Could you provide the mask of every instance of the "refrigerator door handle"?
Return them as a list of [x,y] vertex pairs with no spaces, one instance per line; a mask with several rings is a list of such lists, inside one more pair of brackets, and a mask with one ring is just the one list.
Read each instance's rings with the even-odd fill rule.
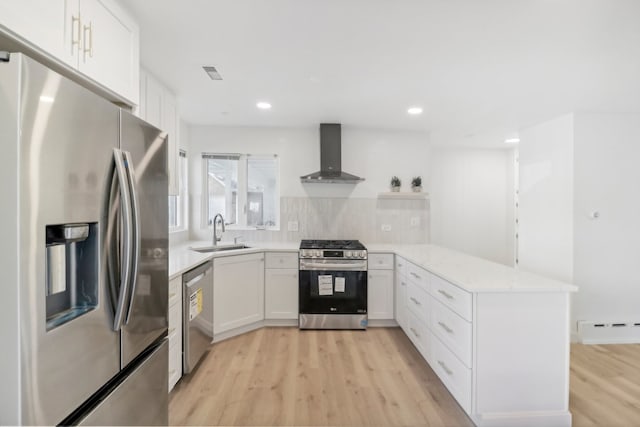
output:
[[126,151],[122,151],[126,164],[127,176],[131,202],[132,236],[133,248],[132,248],[131,271],[129,293],[129,304],[126,317],[124,324],[128,324],[131,315],[135,296],[138,272],[138,267],[140,259],[140,246],[141,242],[140,229],[139,206],[133,166],[130,153]]
[[133,220],[131,211],[132,209],[127,168],[121,150],[113,148],[116,173],[120,188],[120,195],[122,211],[122,233],[123,241],[121,270],[121,281],[118,300],[115,314],[113,327],[114,331],[119,331],[123,324],[124,312],[126,301],[129,294],[129,287],[131,279],[132,255],[133,243]]

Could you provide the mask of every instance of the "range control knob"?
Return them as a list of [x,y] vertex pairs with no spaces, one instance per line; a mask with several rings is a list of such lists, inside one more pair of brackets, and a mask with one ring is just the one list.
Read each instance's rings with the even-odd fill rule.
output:
[[352,251],[345,251],[345,253],[344,254],[346,258],[349,258],[353,256],[354,254],[353,255]]
[[359,251],[359,257],[361,258],[365,258],[366,256],[366,252],[364,251]]
[[322,256],[322,252],[318,250],[316,250],[314,254],[316,257],[320,257]]

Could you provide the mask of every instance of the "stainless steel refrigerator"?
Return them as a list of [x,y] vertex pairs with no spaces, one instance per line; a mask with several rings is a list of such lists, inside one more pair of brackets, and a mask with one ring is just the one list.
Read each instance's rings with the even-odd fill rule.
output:
[[167,424],[168,351],[167,346],[168,251],[167,204],[167,134],[22,54],[11,54],[0,62],[0,149],[2,153],[0,171],[0,222],[2,229],[0,244],[0,346],[0,425],[30,424],[145,425]]

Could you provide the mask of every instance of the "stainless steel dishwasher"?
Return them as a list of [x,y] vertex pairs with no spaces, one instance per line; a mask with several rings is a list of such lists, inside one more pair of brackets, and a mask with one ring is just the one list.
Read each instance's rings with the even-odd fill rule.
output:
[[213,261],[209,261],[183,274],[183,368],[184,374],[189,374],[194,368],[212,343],[213,335]]

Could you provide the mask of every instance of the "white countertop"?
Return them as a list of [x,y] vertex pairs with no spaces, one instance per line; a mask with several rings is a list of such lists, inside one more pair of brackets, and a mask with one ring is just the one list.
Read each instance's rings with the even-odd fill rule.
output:
[[[507,266],[438,246],[425,244],[415,245],[391,244],[364,244],[370,253],[393,253],[470,292],[573,292],[579,290],[576,286],[512,268]],[[188,248],[193,247],[210,246],[210,241],[193,241],[170,248],[169,258],[169,279],[173,278],[210,259],[220,257],[263,252],[298,252],[300,242],[243,242],[250,248],[209,253],[199,253]],[[221,246],[232,242],[221,242]]]
[[[298,252],[300,243],[298,242],[240,242],[249,248],[242,249],[205,253],[200,253],[190,249],[192,247],[202,247],[211,246],[211,241],[189,241],[189,242],[174,246],[169,248],[169,279],[176,277],[204,262],[208,260],[220,257],[230,256],[263,252]],[[232,245],[234,242],[219,242],[218,246]]]

